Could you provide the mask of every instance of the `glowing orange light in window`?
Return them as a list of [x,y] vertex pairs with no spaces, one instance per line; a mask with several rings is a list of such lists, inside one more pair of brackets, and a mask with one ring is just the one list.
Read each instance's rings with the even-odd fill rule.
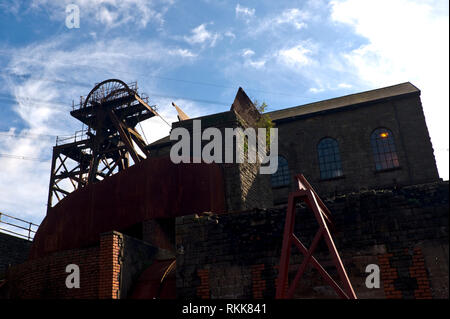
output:
[[380,132],[380,137],[383,138],[387,138],[388,137],[388,133],[386,132],[382,132],[381,134]]

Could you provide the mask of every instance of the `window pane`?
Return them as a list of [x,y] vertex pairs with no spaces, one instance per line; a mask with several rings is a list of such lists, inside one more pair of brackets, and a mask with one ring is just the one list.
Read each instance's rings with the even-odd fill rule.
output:
[[320,175],[321,179],[326,179],[338,177],[343,175],[342,170],[340,157],[338,145],[337,141],[331,138],[324,138],[319,142],[318,147],[319,165],[320,171]]
[[272,187],[286,186],[290,184],[290,174],[287,160],[284,157],[280,156],[278,158],[278,167],[277,171],[273,174],[271,176],[271,181]]
[[387,129],[383,128],[378,128],[372,133],[371,138],[371,143],[374,156],[375,166],[376,170],[381,170],[398,167],[399,165],[398,157],[396,153],[395,145],[393,135],[391,131]]

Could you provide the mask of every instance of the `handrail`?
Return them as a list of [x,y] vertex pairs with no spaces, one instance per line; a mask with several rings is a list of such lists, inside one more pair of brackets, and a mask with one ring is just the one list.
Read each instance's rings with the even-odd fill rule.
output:
[[56,139],[56,146],[72,143],[87,139],[88,137],[87,132],[88,134],[88,129],[83,129],[85,130],[80,130],[76,131],[74,135],[68,136],[57,136]]
[[[39,225],[33,223],[4,213],[0,212],[0,226],[3,224],[10,226],[8,230],[8,228],[0,227],[0,232],[7,232],[26,239],[30,241],[34,238],[36,231],[33,227],[39,227]],[[3,215],[4,216],[8,218],[27,224],[28,227],[26,227],[16,224],[12,221],[6,221],[2,220]],[[23,230],[28,231],[28,235],[24,235],[23,233],[19,233],[18,230]]]
[[[74,100],[72,103],[72,111],[78,110],[83,108],[86,101],[87,96],[80,96],[80,100],[79,104],[75,104]],[[130,90],[135,92],[137,93],[138,88],[137,81],[133,81],[133,82],[126,83],[126,84]],[[99,99],[102,97],[103,97],[102,93],[94,93],[93,98],[94,100]],[[95,83],[95,87],[96,86],[102,82],[98,83]]]

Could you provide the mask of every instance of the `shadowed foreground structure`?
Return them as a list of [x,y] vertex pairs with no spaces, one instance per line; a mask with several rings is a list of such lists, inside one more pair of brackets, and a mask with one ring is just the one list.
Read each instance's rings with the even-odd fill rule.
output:
[[[303,173],[330,210],[333,221],[333,238],[357,298],[448,298],[448,183],[439,179],[420,100],[420,90],[408,83],[267,113],[279,130],[279,170],[272,176],[259,174],[260,163],[197,163],[173,164],[168,156],[173,142],[167,137],[146,146],[135,128],[141,116],[159,116],[155,108],[137,94],[137,85],[124,85],[120,80],[107,80],[96,86],[75,113],[89,128],[85,141],[55,146],[53,161],[48,203],[54,195],[59,201],[51,205],[35,237],[27,260],[9,258],[0,285],[0,297],[6,298],[275,298],[288,194],[296,189],[294,174]],[[202,129],[212,127],[220,129],[256,127],[261,116],[241,87],[229,111],[201,117]],[[293,298],[338,298],[314,269],[308,268],[294,293]],[[293,232],[309,247],[318,225],[304,204],[294,206],[297,223]],[[334,278],[338,278],[326,246],[319,244],[314,256]],[[381,288],[366,288],[366,267],[372,264],[380,266]],[[65,282],[68,275],[65,270],[70,263],[80,267],[80,288],[67,289]],[[304,257],[293,248],[287,275],[291,282]],[[172,128],[183,127],[192,133],[194,120],[181,112],[180,121],[172,124]],[[105,131],[83,114],[96,114],[98,120],[104,114]],[[72,190],[62,188],[61,178],[74,186]],[[0,245],[0,255],[11,254]]]

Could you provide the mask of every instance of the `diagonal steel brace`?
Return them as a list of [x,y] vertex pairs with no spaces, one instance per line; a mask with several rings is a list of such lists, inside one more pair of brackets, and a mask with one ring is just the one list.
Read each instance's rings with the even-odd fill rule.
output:
[[[333,226],[331,222],[331,213],[311,186],[303,175],[300,174],[295,177],[298,183],[298,190],[290,193],[289,198],[283,238],[282,250],[276,294],[276,299],[292,298],[308,265],[311,264],[340,297],[346,299],[355,299],[357,298],[335,245],[331,235],[330,230]],[[294,234],[295,216],[295,204],[301,201],[305,202],[313,212],[319,225],[319,228],[308,250]],[[327,246],[342,283],[342,287],[336,282],[322,266],[313,255],[321,239],[325,240]],[[288,283],[288,274],[291,245],[295,245],[305,257],[289,287]]]

